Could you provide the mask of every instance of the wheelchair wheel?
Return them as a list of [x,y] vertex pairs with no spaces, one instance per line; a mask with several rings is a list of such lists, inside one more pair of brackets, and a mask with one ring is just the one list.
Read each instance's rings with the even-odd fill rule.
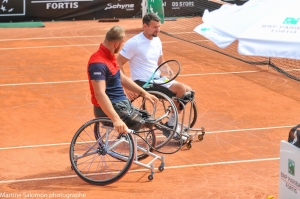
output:
[[192,112],[191,121],[190,128],[192,128],[195,124],[197,120],[197,108],[195,100],[193,103],[192,101]]
[[[160,92],[154,91],[148,91],[150,94],[154,95],[158,98],[158,102],[154,105],[149,101],[140,96],[136,99],[132,101],[133,106],[134,106],[140,109],[145,110],[156,120],[157,120],[154,126],[153,130],[155,133],[156,139],[156,143],[155,150],[159,149],[161,150],[157,152],[162,152],[163,148],[162,147],[166,146],[168,142],[172,140],[173,142],[177,142],[173,140],[173,139],[176,134],[176,130],[178,122],[178,115],[176,107],[173,101],[169,97],[164,94]],[[175,121],[175,125],[173,126],[166,126],[167,121],[168,121],[171,114],[174,114]],[[164,152],[169,153],[173,153],[175,149],[173,148],[175,147],[165,147]],[[176,148],[180,147],[180,143],[178,141],[176,144]]]
[[72,168],[80,178],[89,183],[97,185],[107,185],[115,182],[119,180],[127,173],[131,166],[134,159],[134,143],[131,134],[120,134],[113,128],[112,123],[108,118],[96,118],[86,123],[78,129],[71,142],[69,154]]
[[[138,134],[139,136],[136,136],[137,144],[137,146],[139,146],[145,149],[147,149],[148,148],[150,152],[153,152],[153,148],[154,150],[156,146],[156,135],[154,131],[152,130],[146,129],[142,129],[138,131]],[[139,161],[144,159],[148,157],[149,155],[140,151],[141,150],[137,150],[137,158]],[[140,135],[142,137],[139,137]]]

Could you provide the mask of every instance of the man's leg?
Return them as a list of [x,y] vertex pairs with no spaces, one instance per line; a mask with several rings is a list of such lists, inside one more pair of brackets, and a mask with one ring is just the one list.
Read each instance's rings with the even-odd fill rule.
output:
[[[175,92],[176,97],[178,98],[182,98],[186,92],[193,90],[188,86],[182,83],[176,82],[174,82],[169,88],[174,94]],[[172,126],[176,125],[174,124],[175,122],[174,114],[172,114],[171,113],[170,118],[168,122],[168,125]],[[175,102],[175,105],[178,111],[178,114],[180,114],[182,110],[181,111],[180,104],[179,102]]]
[[176,82],[174,82],[169,88],[172,92],[176,94],[176,97],[181,98],[182,98],[185,93],[192,90],[190,87],[182,83]]
[[[130,110],[131,112],[132,107],[131,102],[128,100],[123,100],[121,101],[117,101],[119,102],[112,103],[114,109],[120,117],[124,115],[125,113],[125,112],[129,114]],[[107,116],[100,107],[98,107],[94,106],[94,116],[97,117],[107,117]]]

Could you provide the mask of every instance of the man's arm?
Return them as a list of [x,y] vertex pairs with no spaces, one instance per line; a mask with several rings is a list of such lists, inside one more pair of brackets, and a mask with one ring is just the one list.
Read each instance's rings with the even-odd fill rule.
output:
[[150,94],[134,82],[120,71],[121,82],[124,88],[133,92],[136,93],[136,96],[134,96],[134,100],[138,95],[140,95],[144,97],[148,100],[149,100],[153,103],[157,101],[157,98],[153,95]]
[[164,62],[164,60],[163,55],[161,55],[158,60],[158,64],[157,62],[158,66]]
[[103,111],[112,121],[117,132],[126,133],[128,128],[127,127],[125,123],[121,120],[119,116],[114,109],[110,100],[105,92],[106,88],[106,81],[104,80],[91,80],[91,81],[97,101]]
[[124,75],[125,73],[123,67],[123,65],[129,60],[120,54],[118,54],[117,59],[118,64],[120,68],[123,73]]

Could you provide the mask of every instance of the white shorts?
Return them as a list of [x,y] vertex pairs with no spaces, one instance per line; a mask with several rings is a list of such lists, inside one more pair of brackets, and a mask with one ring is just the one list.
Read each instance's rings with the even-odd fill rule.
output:
[[[161,86],[165,87],[169,89],[169,86],[170,88],[172,84],[178,82],[175,80],[171,80],[173,81],[160,85]],[[162,77],[160,78],[152,81],[155,83],[161,83],[166,82],[164,81],[168,79],[166,77]]]

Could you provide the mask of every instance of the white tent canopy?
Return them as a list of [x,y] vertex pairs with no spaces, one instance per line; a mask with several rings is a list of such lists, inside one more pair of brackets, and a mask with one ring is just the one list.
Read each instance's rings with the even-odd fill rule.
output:
[[219,48],[225,48],[238,39],[238,51],[240,54],[247,55],[285,58],[300,59],[300,0],[250,0],[241,6],[224,4],[221,8],[211,12],[205,10],[203,17],[203,22],[193,30],[202,35],[215,43]]

